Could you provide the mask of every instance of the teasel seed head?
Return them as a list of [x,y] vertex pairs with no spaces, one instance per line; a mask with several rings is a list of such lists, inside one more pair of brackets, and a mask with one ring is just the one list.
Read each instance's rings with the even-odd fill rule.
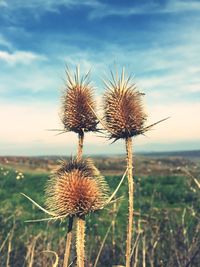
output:
[[95,103],[93,93],[93,89],[90,83],[89,76],[89,72],[84,76],[80,77],[79,72],[79,67],[78,66],[73,76],[67,67],[66,72],[67,78],[66,83],[66,87],[63,95],[61,119],[64,125],[65,131],[73,131],[80,134],[83,132],[96,131],[96,127],[98,123],[97,119],[92,110],[95,110]]
[[122,138],[126,138],[135,136],[145,132],[144,122],[145,123],[147,117],[143,109],[142,100],[143,93],[141,93],[137,90],[136,86],[131,80],[131,75],[127,78],[124,77],[124,68],[119,79],[117,74],[115,78],[111,71],[112,79],[108,81],[104,81],[107,90],[103,97],[104,103],[104,118],[106,127],[109,132],[109,137],[116,140]]
[[47,183],[45,191],[46,191],[46,205],[49,210],[59,216],[64,215],[74,215],[80,217],[91,212],[98,210],[103,208],[106,203],[108,199],[108,194],[109,190],[106,182],[99,172],[90,159],[77,161],[77,159],[72,159],[68,162],[62,161],[60,167],[55,171],[50,179]]

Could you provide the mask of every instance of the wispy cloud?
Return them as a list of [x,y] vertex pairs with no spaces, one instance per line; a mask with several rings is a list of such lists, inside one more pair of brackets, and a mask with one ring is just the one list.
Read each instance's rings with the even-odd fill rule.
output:
[[10,5],[9,1],[1,0],[0,3],[0,8],[4,8],[4,11],[9,11],[16,10],[22,8],[30,10],[34,14],[36,10],[38,15],[43,13],[46,11],[59,12],[59,8],[64,6],[70,8],[75,8],[78,6],[86,6],[90,8],[89,17],[91,19],[98,18],[102,18],[108,16],[120,16],[127,17],[132,15],[145,14],[173,13],[176,13],[192,11],[196,11],[200,10],[200,2],[196,0],[187,1],[185,0],[168,0],[163,2],[161,1],[156,1],[152,0],[148,1],[134,2],[128,5],[122,3],[120,6],[113,1],[106,3],[99,0],[88,0],[84,1],[78,0],[56,0],[58,1],[50,0],[43,1],[35,0],[24,1],[22,0],[17,0],[11,3]]
[[[30,12],[35,18],[39,18],[38,17],[46,12],[59,12],[59,9],[65,7],[70,8],[68,9],[75,8],[78,6],[84,6],[92,8],[97,8],[102,5],[98,0],[87,0],[83,1],[79,0],[56,0],[58,1],[52,0],[47,0],[43,1],[37,0],[32,0],[26,1],[20,0],[16,0],[11,3],[7,0],[1,0],[0,3],[0,7],[4,12],[3,16],[8,20],[12,21],[16,21],[16,19],[9,15],[13,12],[15,12],[21,9],[23,9]],[[25,15],[27,14],[22,14]]]
[[5,0],[0,0],[0,7],[4,7],[8,6],[7,1]]
[[11,41],[10,43],[0,32],[0,48],[1,46],[11,49],[12,47]]
[[[44,60],[47,56],[31,53],[24,57],[23,52],[19,53],[0,53],[0,60],[4,60],[12,69],[12,77],[5,71],[0,74],[0,91],[9,92],[14,89],[17,92],[23,91],[27,93],[30,91],[34,92],[49,91],[54,95],[57,89],[64,85],[64,71],[65,63],[73,67],[79,63],[83,73],[92,68],[93,80],[94,84],[97,86],[99,94],[102,92],[103,87],[101,79],[105,74],[109,72],[109,65],[112,69],[116,62],[118,66],[123,66],[127,67],[127,72],[132,71],[135,76],[135,81],[138,85],[148,96],[152,100],[161,98],[165,103],[175,101],[184,95],[191,94],[198,92],[200,83],[198,53],[197,48],[188,53],[188,45],[172,47],[167,46],[162,49],[156,47],[154,48],[142,50],[134,50],[129,45],[122,47],[116,44],[107,44],[104,50],[98,51],[90,49],[83,52],[80,48],[60,45],[59,40],[50,46],[52,51],[57,51],[50,53],[49,60]],[[29,64],[29,70],[27,73],[27,64]],[[173,93],[173,99],[169,96]]]
[[187,93],[191,92],[189,93],[200,93],[200,81],[197,83],[193,83],[187,86],[186,85],[184,89]]
[[59,90],[63,84],[61,71],[64,71],[61,69],[59,74],[59,71],[57,67],[53,66],[49,66],[46,64],[40,64],[36,63],[29,65],[21,65],[12,66],[9,68],[4,68],[0,73],[0,97],[5,99],[9,99],[10,102],[22,100],[26,102],[27,100],[31,101],[38,101],[42,99],[44,102],[49,101],[49,98],[53,99],[57,95],[59,94]]
[[29,64],[34,61],[39,60],[43,60],[47,59],[43,56],[32,52],[20,51],[16,51],[12,53],[10,53],[6,51],[0,51],[0,60],[3,61],[7,62],[7,63],[12,65],[20,63],[23,64]]
[[181,0],[168,0],[163,3],[161,2],[163,1],[147,1],[146,3],[142,2],[141,3],[137,2],[137,4],[132,3],[134,4],[127,6],[119,6],[115,5],[103,4],[97,9],[92,10],[89,16],[90,19],[103,18],[103,17],[112,16],[117,16],[126,17],[134,15],[151,14],[158,14],[177,13],[193,11],[199,11],[200,9],[200,2],[198,1],[193,0],[189,1]]

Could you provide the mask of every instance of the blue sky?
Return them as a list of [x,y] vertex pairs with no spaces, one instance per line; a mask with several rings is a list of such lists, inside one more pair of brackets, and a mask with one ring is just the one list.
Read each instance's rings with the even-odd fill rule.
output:
[[[200,33],[200,1],[168,0],[129,1],[75,0],[31,0],[27,1],[19,0],[0,0],[0,121],[1,125],[0,138],[0,154],[5,155],[69,154],[73,153],[76,146],[76,137],[73,133],[57,136],[44,129],[62,128],[59,117],[60,103],[60,97],[63,89],[65,76],[65,63],[74,68],[78,63],[83,73],[92,67],[93,84],[96,88],[96,96],[99,103],[104,90],[101,78],[107,76],[110,68],[125,66],[128,73],[134,74],[134,79],[141,91],[145,92],[145,108],[149,117],[148,123],[170,116],[170,120],[155,127],[155,129],[144,136],[135,139],[135,147],[137,151],[183,150],[190,149],[200,149]],[[108,141],[89,134],[86,138],[86,153],[122,153],[124,144],[119,142],[109,146]]]

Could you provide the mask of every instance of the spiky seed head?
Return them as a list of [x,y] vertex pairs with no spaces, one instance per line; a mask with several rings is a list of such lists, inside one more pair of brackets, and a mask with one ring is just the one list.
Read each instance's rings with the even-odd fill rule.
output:
[[97,210],[102,209],[108,199],[108,186],[106,182],[99,172],[90,159],[77,161],[77,159],[72,159],[68,162],[62,161],[60,167],[55,171],[50,179],[47,183],[46,190],[46,205],[49,210],[59,216],[68,214],[70,215],[81,216],[86,214]]
[[82,133],[84,130],[85,132],[92,131],[96,131],[96,127],[98,122],[95,115],[94,116],[93,110],[95,110],[95,103],[93,93],[93,89],[90,83],[89,77],[89,73],[88,73],[80,78],[79,71],[79,67],[77,67],[75,72],[73,76],[67,68],[66,72],[67,78],[66,83],[66,87],[63,95],[61,119],[64,125],[65,131],[73,131],[77,133]]
[[107,90],[104,95],[104,118],[106,126],[111,138],[117,139],[124,138],[132,137],[140,134],[144,132],[145,130],[144,124],[146,120],[146,115],[143,109],[142,100],[142,96],[143,94],[138,91],[135,84],[131,81],[131,77],[125,78],[124,75],[124,69],[123,69],[120,77],[115,77],[111,71],[112,79],[108,81],[104,81],[106,86]]

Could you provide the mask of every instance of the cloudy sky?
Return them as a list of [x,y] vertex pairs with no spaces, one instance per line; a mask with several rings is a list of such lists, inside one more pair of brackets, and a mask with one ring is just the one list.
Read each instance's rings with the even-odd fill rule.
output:
[[[200,149],[200,1],[196,0],[111,0],[11,0],[0,0],[0,155],[35,155],[56,154],[61,155],[74,153],[76,138],[75,134],[65,134],[57,136],[47,129],[57,128],[62,129],[59,114],[61,93],[63,89],[65,77],[65,64],[73,68],[79,63],[83,73],[92,67],[93,84],[96,88],[96,96],[99,103],[104,90],[101,78],[107,76],[110,68],[118,67],[119,69],[124,66],[127,72],[134,74],[134,79],[141,91],[145,92],[145,108],[149,116],[148,123],[170,116],[169,120],[157,126],[145,136],[137,137],[135,141],[135,150],[140,151],[154,151]],[[119,142],[111,145],[106,139],[89,134],[86,138],[85,152],[90,154],[95,153],[123,153],[123,143]]]

